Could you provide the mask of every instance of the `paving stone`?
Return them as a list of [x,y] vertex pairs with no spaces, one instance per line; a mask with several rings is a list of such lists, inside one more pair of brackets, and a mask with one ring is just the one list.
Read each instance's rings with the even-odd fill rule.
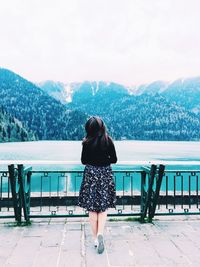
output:
[[200,267],[200,219],[198,216],[188,217],[176,216],[170,219],[169,217],[154,220],[152,224],[141,224],[138,222],[111,222],[107,221],[104,237],[105,239],[105,252],[99,255],[94,247],[91,229],[87,219],[73,220],[61,218],[58,221],[54,218],[49,220],[39,219],[35,220],[29,227],[12,227],[12,223],[7,224],[3,223],[0,224],[0,266],[25,267],[38,267],[42,266],[55,267],[94,267],[124,267],[128,266],[145,267]]
[[127,240],[113,240],[110,242],[106,242],[106,246],[107,250],[109,264],[112,266],[133,266],[135,262],[135,256],[132,249],[129,245],[129,241]]
[[39,251],[41,240],[41,238],[35,237],[22,237],[17,244],[11,255],[8,259],[6,263],[6,266],[32,266],[33,263],[37,253]]
[[67,226],[67,230],[69,230],[74,231],[72,230],[77,231],[81,231],[82,229],[82,224],[80,221],[79,223],[75,223],[71,224],[73,223],[68,223]]
[[80,251],[71,251],[63,252],[63,250],[60,256],[58,267],[70,267],[68,266],[74,267],[72,266],[76,267],[80,267],[85,266],[82,263],[83,259],[80,253]]
[[181,253],[182,254],[186,256],[191,265],[196,265],[200,266],[200,249],[196,247],[195,243],[191,240],[188,240],[188,239],[184,237],[180,237],[176,238],[174,237],[170,237],[171,240],[180,251]]
[[33,266],[36,267],[46,267],[44,266],[52,267],[56,267],[58,265],[59,253],[60,252],[59,247],[41,247],[38,255],[34,262]]
[[62,246],[62,250],[70,251],[81,250],[81,240],[82,232],[80,231],[75,232],[67,231],[66,234],[65,238],[64,238]]

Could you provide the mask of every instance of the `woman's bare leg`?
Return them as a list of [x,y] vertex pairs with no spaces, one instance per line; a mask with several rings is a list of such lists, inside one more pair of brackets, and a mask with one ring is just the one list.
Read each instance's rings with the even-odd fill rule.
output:
[[97,212],[89,211],[89,219],[92,230],[94,240],[95,238],[96,240],[98,228],[98,214]]
[[103,253],[104,249],[104,239],[103,237],[104,229],[107,217],[107,211],[103,212],[99,212],[98,215],[98,224],[97,235],[98,243],[97,250],[99,254]]
[[98,215],[98,226],[97,233],[103,235],[105,225],[107,217],[107,211],[103,212],[99,212]]

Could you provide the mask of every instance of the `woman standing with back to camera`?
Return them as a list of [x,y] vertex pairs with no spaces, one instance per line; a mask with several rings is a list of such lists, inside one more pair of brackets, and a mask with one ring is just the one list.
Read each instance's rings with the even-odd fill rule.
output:
[[94,240],[94,244],[99,254],[103,253],[104,249],[104,245],[103,234],[105,224],[107,216],[107,208],[115,208],[116,198],[116,193],[114,181],[112,171],[110,164],[117,162],[116,151],[113,142],[111,138],[106,131],[105,123],[98,117],[91,117],[86,123],[85,128],[86,132],[86,136],[82,143],[82,153],[81,158],[82,164],[86,164],[84,172],[83,179],[80,190],[79,195],[78,205],[86,209],[89,213],[89,219],[91,226],[93,234]]

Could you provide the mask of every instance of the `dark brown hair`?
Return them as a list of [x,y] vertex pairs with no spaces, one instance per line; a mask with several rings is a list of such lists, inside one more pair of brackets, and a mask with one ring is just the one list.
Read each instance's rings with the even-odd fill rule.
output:
[[111,139],[108,134],[106,130],[106,127],[102,119],[98,117],[94,116],[93,116],[89,118],[85,125],[86,136],[83,141],[83,144],[91,144],[92,147],[95,148],[97,147],[98,143],[100,143],[100,148],[104,150],[105,149],[106,149],[109,143],[109,139]]

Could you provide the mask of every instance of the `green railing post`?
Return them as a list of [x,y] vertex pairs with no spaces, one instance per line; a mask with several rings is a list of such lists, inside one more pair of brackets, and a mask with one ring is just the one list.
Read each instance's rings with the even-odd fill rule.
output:
[[30,214],[30,190],[31,190],[30,186],[31,182],[31,177],[32,173],[33,172],[29,171],[27,173],[27,179],[28,189],[25,193],[26,197],[27,211],[29,216]]
[[[146,173],[147,172],[143,171],[141,173],[141,195],[140,210],[142,215],[143,213],[145,208],[145,204],[147,196],[147,192],[145,191],[146,177]],[[144,222],[144,217],[141,216],[141,221]]]
[[161,186],[162,180],[164,173],[165,167],[164,165],[160,165],[158,170],[158,174],[156,180],[156,188],[154,192],[152,189],[152,196],[151,200],[152,200],[149,207],[149,217],[148,215],[149,221],[153,221],[152,220],[155,214],[156,207],[158,200]]
[[8,166],[9,178],[10,183],[11,187],[12,198],[13,200],[13,204],[15,219],[18,223],[21,223],[21,198],[19,193],[20,187],[18,183],[18,172],[14,165],[15,164],[12,164]]
[[[24,215],[24,218],[27,223],[30,221],[29,215],[30,207],[30,201],[27,203],[28,198],[27,197],[25,190],[25,173],[23,164],[19,164],[18,167],[18,176],[20,187],[20,194],[22,202],[22,206]],[[29,178],[30,180],[30,177]],[[29,197],[30,199],[30,196]]]
[[140,217],[141,222],[144,222],[145,218],[147,214],[147,212],[149,208],[152,196],[152,192],[153,188],[154,179],[156,172],[157,166],[155,165],[151,165],[150,173],[148,184],[148,188],[147,195],[145,201],[144,208],[141,212],[141,219]]

